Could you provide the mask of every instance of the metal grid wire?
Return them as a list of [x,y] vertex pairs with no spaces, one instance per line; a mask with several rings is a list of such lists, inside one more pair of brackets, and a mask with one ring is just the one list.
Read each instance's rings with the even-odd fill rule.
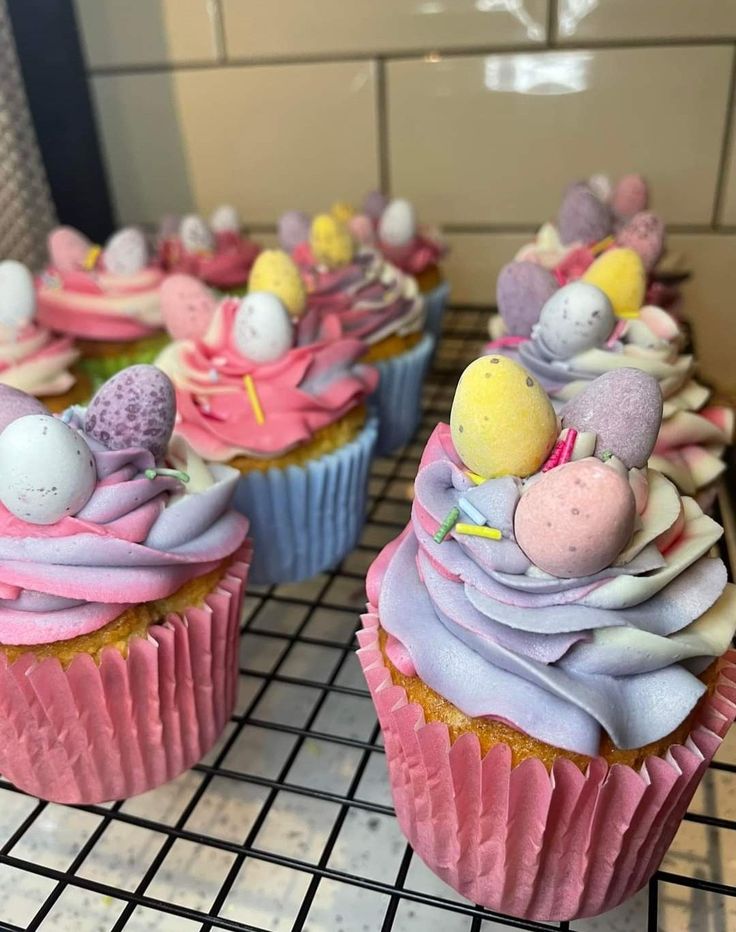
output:
[[415,441],[393,458],[374,461],[368,519],[360,544],[336,570],[302,584],[249,590],[244,613],[239,697],[235,714],[217,748],[200,765],[171,784],[136,799],[103,806],[64,807],[38,802],[0,780],[0,927],[4,930],[68,930],[106,932],[245,930],[252,932],[483,932],[512,928],[529,930],[568,929],[577,932],[617,932],[625,930],[723,932],[736,927],[736,742],[727,741],[707,774],[659,875],[637,897],[600,919],[558,924],[522,921],[492,914],[463,900],[428,871],[403,840],[393,815],[378,724],[354,651],[354,634],[364,602],[364,574],[381,546],[396,535],[408,519],[412,481],[425,440],[438,420],[446,419],[459,371],[478,353],[489,312],[459,307],[449,313],[444,338],[426,385],[424,419]]

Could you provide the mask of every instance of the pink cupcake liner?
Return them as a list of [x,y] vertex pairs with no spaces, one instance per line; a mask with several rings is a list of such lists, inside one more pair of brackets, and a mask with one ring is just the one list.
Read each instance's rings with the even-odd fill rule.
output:
[[58,803],[92,804],[137,795],[172,780],[207,754],[219,737],[234,708],[238,679],[238,644],[241,609],[251,557],[251,544],[246,540],[218,584],[200,606],[167,615],[164,622],[151,627],[147,638],[132,638],[126,658],[115,648],[104,649],[99,665],[88,655],[78,655],[65,670],[55,657],[39,661],[30,653],[11,663],[0,655],[0,772],[16,786],[30,794]]
[[670,747],[663,757],[650,757],[638,771],[624,765],[608,765],[603,758],[593,759],[585,773],[566,759],[557,759],[550,774],[539,760],[527,760],[512,769],[510,748],[504,744],[493,748],[482,758],[477,736],[465,733],[452,745],[447,725],[426,722],[421,706],[409,703],[405,689],[393,684],[378,644],[379,619],[370,605],[359,634],[359,656],[383,732],[388,766],[397,818],[413,849],[434,872],[465,897],[492,910],[532,920],[559,921],[595,916],[615,907],[645,885],[657,869],[674,836],[706,768],[736,716],[736,652],[728,651],[713,694],[703,703],[685,744]]

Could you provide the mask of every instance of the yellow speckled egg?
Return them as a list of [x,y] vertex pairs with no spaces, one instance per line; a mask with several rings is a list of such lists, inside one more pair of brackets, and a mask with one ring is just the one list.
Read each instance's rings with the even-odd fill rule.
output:
[[306,303],[306,292],[296,264],[287,253],[281,250],[264,250],[257,258],[252,268],[249,280],[249,292],[270,292],[279,298],[292,317],[298,317],[303,313]]
[[641,258],[634,250],[627,248],[615,248],[607,251],[592,263],[584,274],[581,280],[595,285],[607,294],[617,317],[628,318],[636,317],[643,304],[646,288],[646,272]]
[[347,264],[352,260],[354,252],[354,246],[352,238],[346,226],[329,214],[321,214],[314,218],[310,232],[310,248],[317,262],[322,263],[330,268],[338,268]]
[[343,201],[336,201],[330,209],[330,214],[339,222],[346,225],[352,217],[356,215],[356,209],[350,203]]
[[465,369],[457,386],[451,412],[451,436],[458,454],[468,469],[486,479],[510,475],[525,477],[537,472],[547,458],[558,436],[557,418],[548,396],[537,380],[516,362],[498,355],[491,355],[478,358]]

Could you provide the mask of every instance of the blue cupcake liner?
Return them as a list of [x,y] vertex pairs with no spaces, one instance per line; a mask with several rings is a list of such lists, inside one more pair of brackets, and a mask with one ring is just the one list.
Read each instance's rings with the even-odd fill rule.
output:
[[448,303],[450,292],[450,284],[447,282],[443,282],[424,295],[426,314],[425,332],[431,334],[438,343],[441,337],[444,313]]
[[364,524],[369,470],[378,431],[377,419],[371,416],[358,436],[343,447],[303,466],[291,465],[285,468],[272,468],[265,472],[254,471],[243,475],[236,487],[234,507],[249,518],[251,525],[249,536],[254,540],[254,551],[249,578],[254,585],[265,585],[300,581],[332,568],[356,545]]
[[423,381],[434,350],[435,340],[430,334],[425,334],[417,345],[410,350],[398,356],[374,364],[379,372],[379,386],[370,398],[370,402],[379,419],[379,432],[375,452],[379,455],[388,455],[410,441],[418,426],[421,417]]

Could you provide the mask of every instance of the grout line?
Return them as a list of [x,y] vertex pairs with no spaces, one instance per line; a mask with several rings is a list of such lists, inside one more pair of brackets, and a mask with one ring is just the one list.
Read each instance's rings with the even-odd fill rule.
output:
[[389,140],[388,117],[388,104],[386,59],[378,56],[375,63],[376,73],[376,110],[379,182],[379,190],[388,196],[391,190]]
[[547,33],[547,44],[549,48],[555,48],[558,44],[558,6],[559,0],[548,0]]
[[227,57],[223,14],[220,0],[206,0],[207,15],[209,19],[217,64],[220,65],[225,64]]
[[717,176],[712,218],[712,226],[717,227],[723,210],[727,183],[727,176],[733,155],[731,141],[732,130],[734,122],[734,110],[736,106],[736,45],[732,51],[732,58],[727,105]]

